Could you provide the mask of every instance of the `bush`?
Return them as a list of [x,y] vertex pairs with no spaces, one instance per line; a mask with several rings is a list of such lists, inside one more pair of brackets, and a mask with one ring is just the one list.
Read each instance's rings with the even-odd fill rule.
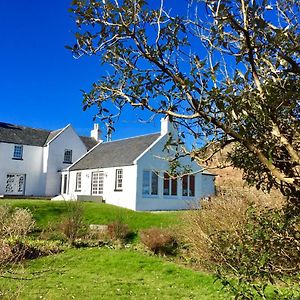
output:
[[152,228],[146,229],[140,232],[141,241],[147,248],[155,254],[166,255],[173,255],[177,252],[179,244],[177,239],[172,231],[168,229],[164,229],[156,228]]
[[109,238],[113,241],[127,242],[130,237],[132,232],[129,229],[128,225],[123,223],[121,220],[118,220],[114,222],[109,224],[108,225],[108,234]]
[[[299,217],[290,218],[286,216],[282,200],[272,201],[270,196],[257,193],[245,189],[237,190],[232,189],[230,192],[226,191],[211,201],[202,203],[202,208],[188,213],[185,225],[185,239],[189,242],[191,256],[196,259],[203,266],[207,268],[217,270],[217,278],[236,295],[236,299],[252,299],[256,297],[267,298],[267,285],[277,284],[279,280],[286,280],[291,283],[297,279],[297,273],[299,269],[300,244],[299,239]],[[283,290],[274,285],[273,292],[279,294]]]
[[63,249],[62,244],[59,242],[40,240],[36,240],[25,238],[9,238],[2,241],[0,247],[0,264],[14,263],[26,259],[34,259],[43,256],[54,254],[62,251]]
[[35,223],[33,216],[29,209],[19,208],[14,209],[8,206],[0,206],[0,237],[4,238],[7,237],[17,237],[15,236],[24,237],[34,229]]
[[64,234],[70,241],[72,241],[85,235],[88,231],[88,227],[84,219],[84,209],[82,203],[81,203],[77,201],[69,201],[71,202],[66,202],[67,208],[67,215],[58,225],[58,230]]

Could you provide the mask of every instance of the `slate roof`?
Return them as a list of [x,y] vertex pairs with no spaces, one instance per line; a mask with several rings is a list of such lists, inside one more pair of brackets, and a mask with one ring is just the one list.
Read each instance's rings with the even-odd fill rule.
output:
[[86,155],[77,162],[70,167],[70,171],[76,170],[93,169],[97,168],[118,167],[132,165],[135,159],[141,154],[156,140],[161,136],[158,132],[157,134],[153,134],[136,137],[109,142],[105,142],[99,145]]
[[[43,147],[52,139],[64,129],[55,130],[53,131],[41,129],[37,129],[23,126],[0,122],[0,142],[1,142],[26,145],[37,146]],[[88,151],[89,150],[98,143],[93,138],[87,137],[80,137],[86,146]]]

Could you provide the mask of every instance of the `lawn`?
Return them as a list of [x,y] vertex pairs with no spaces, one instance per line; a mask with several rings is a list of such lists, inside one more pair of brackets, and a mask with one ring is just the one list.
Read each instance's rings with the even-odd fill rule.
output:
[[222,290],[220,285],[215,283],[212,276],[194,271],[156,257],[149,256],[142,253],[125,250],[115,250],[104,248],[92,249],[70,249],[63,253],[27,262],[26,272],[18,274],[24,278],[34,278],[30,280],[21,280],[0,278],[0,290],[13,292],[18,291],[18,299],[152,299],[225,299],[230,299]]
[[[102,203],[82,202],[84,209],[84,217],[88,224],[107,224],[115,221],[120,220],[129,226],[130,229],[136,231],[140,229],[152,227],[174,227],[181,223],[181,217],[185,212],[181,211],[177,212],[158,212],[154,213],[150,212],[137,212],[111,205]],[[68,207],[68,202],[43,200],[1,200],[1,204],[8,204],[16,207],[29,208],[33,214],[38,226],[42,228],[46,227],[49,223],[58,221],[61,218],[67,213]]]

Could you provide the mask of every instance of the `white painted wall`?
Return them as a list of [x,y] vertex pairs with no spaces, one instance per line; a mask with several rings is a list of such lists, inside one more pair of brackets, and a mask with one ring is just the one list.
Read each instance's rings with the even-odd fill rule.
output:
[[[135,199],[136,191],[136,184],[137,180],[136,173],[137,165],[133,165],[131,166],[126,166],[115,168],[110,168],[87,170],[77,171],[73,171],[69,172],[64,170],[63,175],[68,173],[69,179],[69,191],[66,193],[69,195],[62,195],[67,198],[76,199],[78,195],[92,195],[91,188],[92,172],[100,171],[104,171],[104,181],[103,194],[102,196],[106,203],[115,205],[127,208],[134,210],[136,209],[136,203]],[[123,187],[122,191],[115,191],[115,183],[116,169],[123,169]],[[81,191],[76,191],[76,173],[81,171],[81,182],[82,186]]]
[[[177,196],[167,196],[163,195],[163,175],[164,171],[169,169],[168,161],[162,158],[168,156],[168,152],[162,152],[167,139],[167,135],[165,135],[159,139],[153,147],[137,160],[137,191],[136,210],[172,210],[185,209],[198,206],[201,198],[213,195],[214,193],[214,176],[203,175],[197,171],[202,169],[195,163],[190,161],[188,157],[185,158],[180,161],[182,165],[190,165],[195,173],[195,197],[190,197],[182,196],[182,182],[179,178],[177,185],[178,190]],[[148,195],[143,195],[142,192],[143,170],[154,170],[159,173],[158,192],[159,190],[158,196]]]
[[60,192],[61,178],[60,174],[61,170],[66,168],[71,165],[64,163],[64,152],[66,148],[72,150],[72,162],[74,162],[87,152],[86,147],[71,125],[68,125],[60,134],[45,147],[44,152],[44,167],[43,169],[46,174],[45,191],[45,195],[50,196],[58,195]]
[[7,174],[26,174],[25,191],[25,195],[32,196],[39,196],[44,195],[44,175],[42,171],[43,159],[43,147],[23,145],[23,160],[16,160],[12,159],[14,151],[15,144],[5,143],[0,143],[0,195],[5,194],[6,178]]

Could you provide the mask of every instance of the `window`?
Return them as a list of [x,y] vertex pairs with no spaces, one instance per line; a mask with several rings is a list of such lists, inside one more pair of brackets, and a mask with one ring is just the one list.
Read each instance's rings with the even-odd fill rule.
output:
[[77,172],[76,175],[76,191],[81,191],[81,172]]
[[62,162],[67,163],[72,163],[72,150],[66,149],[64,152],[64,161]]
[[6,180],[5,193],[8,194],[20,195],[24,194],[25,188],[25,181],[26,175],[24,174],[7,174]]
[[195,176],[193,175],[184,175],[182,179],[182,196],[188,196],[192,197],[195,196]]
[[100,172],[93,172],[92,175],[92,195],[102,195],[103,193],[103,184],[104,172],[102,171],[98,171]]
[[164,182],[163,195],[169,195],[176,196],[177,194],[177,179],[170,178],[170,177],[168,173],[164,173]]
[[123,169],[116,169],[115,185],[115,190],[118,191],[122,191],[123,185]]
[[66,194],[67,192],[67,186],[68,178],[67,174],[65,174],[63,180],[63,194]]
[[14,146],[13,159],[15,159],[22,160],[23,158],[23,146],[21,145],[16,145]]
[[143,195],[158,195],[158,176],[156,172],[148,170],[144,170],[143,173],[143,182],[142,191]]

